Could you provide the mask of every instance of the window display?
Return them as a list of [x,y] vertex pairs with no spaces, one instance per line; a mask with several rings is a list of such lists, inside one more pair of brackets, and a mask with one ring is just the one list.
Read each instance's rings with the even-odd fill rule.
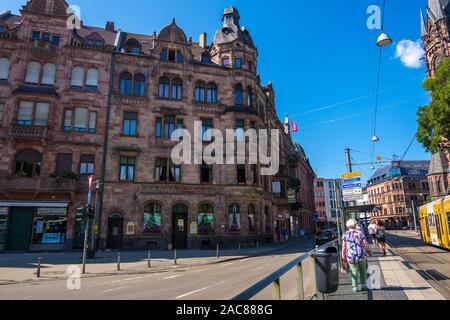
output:
[[34,217],[33,226],[33,231],[32,244],[64,244],[65,242],[67,227],[67,213],[66,209],[56,208],[38,208]]
[[153,203],[153,204],[146,205],[144,209],[144,233],[156,234],[161,233],[161,206]]

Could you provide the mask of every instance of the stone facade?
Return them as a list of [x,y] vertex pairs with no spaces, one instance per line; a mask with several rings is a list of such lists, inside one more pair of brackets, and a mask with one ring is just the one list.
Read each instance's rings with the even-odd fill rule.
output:
[[413,223],[413,217],[414,211],[418,218],[418,208],[426,203],[430,193],[429,185],[427,177],[427,169],[429,165],[429,161],[406,161],[398,162],[394,161],[391,166],[384,167],[378,170],[368,182],[367,191],[369,204],[376,206],[378,213],[374,213],[373,217],[380,220],[384,220],[387,224],[387,227],[393,229],[408,226]]
[[[274,90],[271,83],[263,86],[257,73],[258,52],[248,31],[239,25],[240,17],[238,11],[230,7],[225,10],[221,25],[210,45],[205,34],[200,35],[199,43],[191,40],[174,21],[153,35],[134,34],[115,29],[111,21],[103,28],[83,25],[75,30],[67,29],[67,2],[60,0],[31,0],[24,6],[20,17],[7,13],[0,17],[5,28],[0,34],[0,58],[8,59],[8,78],[0,81],[0,106],[4,105],[0,135],[3,152],[0,156],[0,199],[6,207],[16,205],[10,201],[23,201],[16,206],[31,206],[38,200],[41,206],[67,203],[67,230],[64,243],[67,250],[78,248],[81,226],[76,221],[76,209],[85,203],[88,189],[86,176],[91,174],[102,183],[93,199],[97,205],[96,230],[99,247],[111,249],[195,248],[250,246],[297,237],[300,229],[310,231],[314,209],[312,193],[314,174],[303,150],[291,139],[289,121],[282,123],[276,115]],[[217,129],[224,133],[226,129],[276,129],[280,130],[279,153],[280,171],[273,176],[261,175],[261,165],[215,165],[183,164],[177,167],[170,161],[172,150],[179,143],[171,141],[170,136],[174,129],[184,128],[194,137],[194,121],[201,121],[206,127]],[[33,123],[37,102],[50,104],[47,122]],[[42,69],[49,63],[57,67],[52,84],[48,84],[52,74],[51,66],[44,72],[38,72],[38,83],[32,82],[37,63],[30,66],[30,62],[38,62]],[[31,123],[24,121],[26,114],[22,101],[34,102]],[[287,198],[294,191],[297,203]],[[281,189],[276,194],[272,188],[279,183]],[[40,166],[40,172],[27,172]]]
[[[435,74],[437,66],[444,57],[450,57],[450,3],[445,0],[428,0],[428,12],[425,20],[421,12],[421,34],[426,54],[425,58],[428,76],[431,77]],[[443,141],[443,148],[437,154],[433,155],[429,172],[429,180],[431,195],[434,200],[436,200],[450,194],[450,162],[449,145],[448,141]]]

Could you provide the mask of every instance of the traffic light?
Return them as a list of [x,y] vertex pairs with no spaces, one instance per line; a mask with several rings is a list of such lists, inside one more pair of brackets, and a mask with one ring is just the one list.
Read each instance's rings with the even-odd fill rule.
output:
[[95,208],[88,205],[83,206],[85,207],[81,207],[77,209],[76,220],[79,221],[86,221],[87,219],[91,219],[95,217]]
[[95,216],[95,207],[93,207],[89,206],[88,210],[88,214],[87,214],[89,218],[94,218]]

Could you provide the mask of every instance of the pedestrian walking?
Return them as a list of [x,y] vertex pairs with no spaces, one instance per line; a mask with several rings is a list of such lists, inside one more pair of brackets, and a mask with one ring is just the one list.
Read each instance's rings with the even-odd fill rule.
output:
[[372,242],[374,246],[378,246],[377,240],[376,237],[377,221],[373,219],[372,218],[370,225],[368,227],[368,231],[371,238]]
[[352,280],[353,292],[368,291],[367,280],[367,258],[373,254],[363,232],[357,230],[357,222],[351,218],[346,224],[349,231],[346,232],[343,237],[342,259],[345,270],[349,266],[351,272]]
[[381,221],[379,221],[377,225],[376,232],[376,237],[377,243],[380,249],[382,250],[384,258],[387,254],[386,249],[386,231],[384,223]]

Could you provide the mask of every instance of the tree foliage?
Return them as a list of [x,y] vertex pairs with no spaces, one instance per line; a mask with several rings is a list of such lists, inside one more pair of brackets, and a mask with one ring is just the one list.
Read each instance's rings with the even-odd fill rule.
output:
[[439,65],[434,76],[426,80],[423,84],[423,88],[429,92],[432,100],[428,106],[420,107],[418,111],[418,127],[417,138],[429,152],[436,153],[442,146],[443,139],[450,140],[450,58],[445,58]]

